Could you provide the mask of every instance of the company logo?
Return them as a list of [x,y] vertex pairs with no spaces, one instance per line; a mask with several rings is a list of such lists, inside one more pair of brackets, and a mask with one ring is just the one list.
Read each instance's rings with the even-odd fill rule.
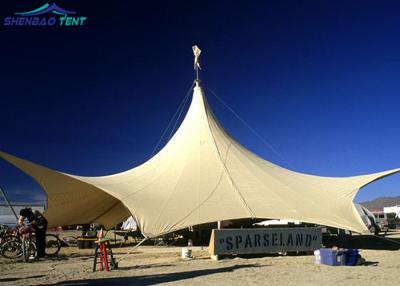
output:
[[3,25],[6,26],[83,26],[88,17],[81,16],[77,16],[76,12],[64,9],[54,3],[52,4],[47,3],[31,11],[21,12],[17,12],[13,14],[16,16],[8,17],[4,18]]

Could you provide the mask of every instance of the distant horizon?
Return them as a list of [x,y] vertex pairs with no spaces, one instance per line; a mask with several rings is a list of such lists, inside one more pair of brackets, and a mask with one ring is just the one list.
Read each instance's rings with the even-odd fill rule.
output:
[[[12,206],[23,206],[27,205],[38,206],[42,206],[47,204],[47,199],[44,199],[42,200],[21,201],[18,201],[10,200]],[[400,197],[400,195],[396,195],[398,196],[380,196],[369,200],[361,201],[354,201],[354,203],[365,203],[373,201],[379,199],[399,199]],[[8,204],[4,202],[4,204],[1,199],[0,202],[0,207],[8,207]]]

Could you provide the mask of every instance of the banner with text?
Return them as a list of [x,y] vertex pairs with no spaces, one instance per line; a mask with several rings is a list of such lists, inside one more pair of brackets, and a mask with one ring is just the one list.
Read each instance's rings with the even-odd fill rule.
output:
[[322,243],[322,238],[321,229],[317,227],[313,228],[271,228],[249,229],[227,229],[213,230],[210,242],[210,253],[214,255],[229,254],[247,254],[270,253],[286,252],[305,251],[312,251],[320,248]]

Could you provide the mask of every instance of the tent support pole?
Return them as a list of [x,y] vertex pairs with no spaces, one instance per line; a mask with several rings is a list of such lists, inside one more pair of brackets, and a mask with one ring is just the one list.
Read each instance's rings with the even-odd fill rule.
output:
[[0,191],[6,202],[12,211],[17,220],[18,220],[18,217],[13,207],[12,206],[12,205],[5,193],[5,192],[0,186]]
[[218,221],[217,224],[217,229],[221,229],[221,221]]

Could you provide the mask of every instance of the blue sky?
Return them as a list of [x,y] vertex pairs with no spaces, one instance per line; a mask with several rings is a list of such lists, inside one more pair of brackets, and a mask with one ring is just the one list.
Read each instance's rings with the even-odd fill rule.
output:
[[[237,1],[122,1],[104,2],[64,0],[53,1],[63,8],[88,17],[84,26],[71,29],[56,27],[12,27],[0,26],[1,52],[0,86],[1,106],[0,112],[1,150],[64,172],[83,175],[104,175],[126,170],[148,159],[161,134],[186,93],[194,78],[191,45],[198,44],[202,50],[202,79],[205,87],[210,88],[279,151],[280,157],[267,147],[226,109],[206,90],[206,95],[216,115],[228,131],[246,147],[268,160],[300,172],[326,176],[348,176],[382,171],[400,166],[400,126],[399,122],[400,90],[400,3],[396,1]],[[41,199],[41,190],[32,180],[2,161],[0,165],[0,183],[14,200]],[[362,201],[381,196],[399,196],[400,175],[373,184],[361,191],[357,199]],[[19,11],[29,11],[47,1],[1,1],[0,19]]]

